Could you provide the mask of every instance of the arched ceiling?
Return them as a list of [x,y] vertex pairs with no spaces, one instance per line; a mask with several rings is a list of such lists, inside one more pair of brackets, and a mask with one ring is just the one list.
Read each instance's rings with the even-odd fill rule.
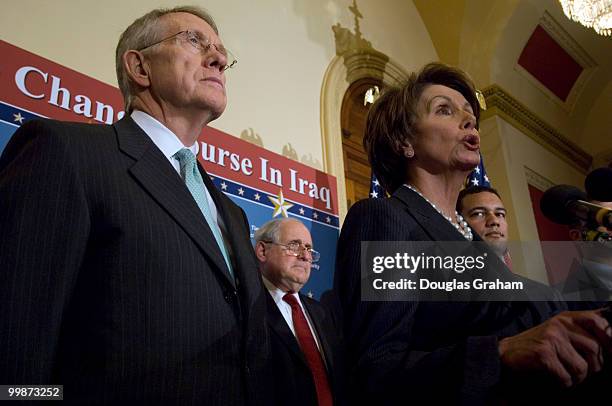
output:
[[[612,37],[602,37],[593,31],[567,19],[563,13],[560,4],[555,0],[413,0],[427,28],[440,59],[444,62],[462,67],[473,77],[478,87],[483,88],[494,84],[501,87],[561,134],[593,157],[595,167],[612,161]],[[551,38],[577,60],[583,68],[576,82],[571,82],[569,96],[563,101],[550,90],[550,84],[542,84],[552,76],[562,78],[572,76],[572,64],[560,63],[544,69],[540,80],[536,78],[538,69],[524,62],[526,46],[539,43],[531,38],[536,30],[542,31],[543,25],[551,34]],[[539,55],[544,64],[554,59],[553,50],[557,46],[543,45],[540,40],[540,48],[531,51],[531,55]],[[518,62],[523,53],[523,66]]]

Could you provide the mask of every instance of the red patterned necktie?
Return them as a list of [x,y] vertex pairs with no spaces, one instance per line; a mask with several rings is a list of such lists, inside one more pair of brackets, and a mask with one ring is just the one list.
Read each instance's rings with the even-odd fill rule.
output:
[[290,292],[284,295],[283,300],[291,306],[293,323],[300,347],[306,359],[308,365],[312,373],[316,389],[318,402],[318,406],[333,406],[332,397],[325,366],[305,316],[300,305],[295,297]]

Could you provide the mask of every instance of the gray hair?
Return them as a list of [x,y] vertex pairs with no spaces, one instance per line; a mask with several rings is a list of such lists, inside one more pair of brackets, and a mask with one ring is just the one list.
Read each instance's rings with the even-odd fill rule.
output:
[[168,14],[181,12],[195,15],[203,20],[218,34],[218,29],[211,15],[203,9],[197,6],[180,6],[172,8],[159,8],[151,11],[136,20],[121,34],[116,50],[116,71],[119,87],[124,98],[125,108],[126,114],[130,114],[133,109],[132,105],[133,93],[132,85],[123,64],[123,55],[129,50],[140,50],[162,39],[159,21],[161,17]]
[[281,225],[288,221],[297,222],[302,224],[300,221],[292,218],[277,218],[279,219],[274,219],[267,222],[258,229],[255,233],[254,237],[256,243],[261,241],[266,242],[273,242],[278,243],[280,236],[280,229]]

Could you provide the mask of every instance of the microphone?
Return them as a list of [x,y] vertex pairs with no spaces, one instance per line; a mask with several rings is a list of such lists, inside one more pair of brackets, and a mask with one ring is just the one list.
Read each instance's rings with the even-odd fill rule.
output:
[[588,174],[585,180],[585,190],[589,199],[590,200],[594,200],[602,202],[612,202],[612,167],[603,167],[594,170]]
[[612,234],[605,232],[593,230],[588,230],[583,234],[584,241],[590,241],[605,242],[612,241]]
[[544,193],[540,202],[540,208],[545,216],[555,223],[568,225],[577,219],[583,220],[591,224],[604,226],[608,228],[612,228],[612,210],[592,203],[587,202],[587,195],[578,188],[568,185],[558,185],[550,188]]

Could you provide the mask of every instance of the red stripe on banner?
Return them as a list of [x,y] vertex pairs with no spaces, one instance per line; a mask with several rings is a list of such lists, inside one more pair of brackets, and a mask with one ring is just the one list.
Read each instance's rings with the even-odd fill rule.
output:
[[211,127],[206,127],[200,136],[199,141],[200,150],[198,156],[200,161],[210,173],[242,183],[271,194],[278,195],[280,188],[283,192],[283,196],[287,199],[338,216],[337,187],[335,177],[235,137],[229,135]]
[[112,123],[118,119],[123,109],[123,99],[118,89],[68,68],[0,40],[0,81],[3,85],[2,92],[2,99],[9,103],[37,113],[60,120],[97,123],[102,122]]

